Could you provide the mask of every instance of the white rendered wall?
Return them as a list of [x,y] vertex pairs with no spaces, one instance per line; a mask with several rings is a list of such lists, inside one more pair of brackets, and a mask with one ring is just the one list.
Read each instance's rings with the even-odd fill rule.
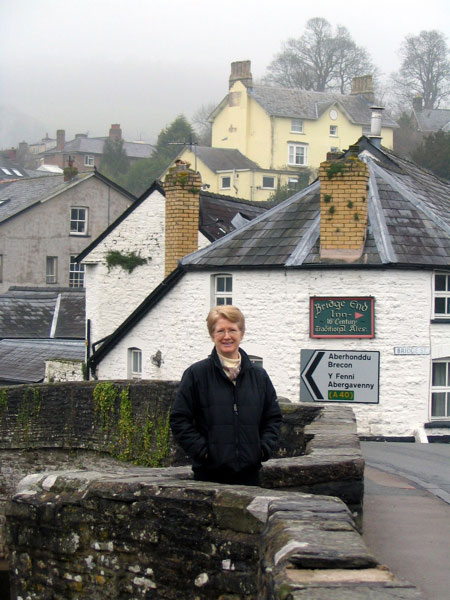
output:
[[[96,247],[92,251],[83,262],[86,266],[85,284],[86,290],[86,316],[91,322],[91,343],[111,334],[141,302],[164,278],[165,197],[155,191],[145,200]],[[106,265],[106,255],[111,249],[124,253],[135,252],[148,260],[146,264],[138,266],[130,273],[118,266],[108,269]]]
[[[448,355],[448,325],[431,323],[432,272],[369,269],[364,270],[342,270],[238,271],[233,274],[233,303],[241,308],[246,316],[247,330],[242,346],[248,353],[261,356],[279,394],[295,402],[300,401],[300,349],[380,351],[380,401],[379,405],[353,404],[360,435],[411,436],[430,419],[429,411],[431,360]],[[210,307],[211,273],[188,272],[173,290],[105,357],[98,369],[98,379],[127,378],[127,348],[139,347],[143,354],[143,379],[179,380],[185,367],[209,354],[213,344],[207,334],[205,319]],[[375,296],[375,339],[313,339],[309,337],[309,298],[316,295],[355,296]],[[396,346],[430,346],[431,355],[393,355]],[[159,368],[151,360],[159,349],[163,362]]]

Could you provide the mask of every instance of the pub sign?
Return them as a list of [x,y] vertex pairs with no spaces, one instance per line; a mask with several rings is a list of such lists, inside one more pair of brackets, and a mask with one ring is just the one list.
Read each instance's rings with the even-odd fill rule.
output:
[[373,338],[375,334],[374,331],[374,297],[310,297],[310,337],[315,338]]

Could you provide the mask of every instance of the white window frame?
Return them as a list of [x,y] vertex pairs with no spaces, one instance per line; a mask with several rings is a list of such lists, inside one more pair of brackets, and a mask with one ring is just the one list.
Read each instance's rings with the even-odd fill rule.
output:
[[329,134],[331,137],[337,137],[338,135],[338,126],[336,125],[330,125],[330,129]]
[[291,132],[294,133],[304,133],[304,126],[303,119],[296,118],[292,118],[294,119],[291,119]]
[[212,292],[211,303],[212,307],[232,304],[233,284],[233,278],[231,274],[227,273],[212,274]]
[[[432,376],[431,399],[431,404],[430,411],[432,420],[450,420],[450,357],[445,359],[434,360],[432,364]],[[444,403],[444,415],[439,415],[433,414],[434,405],[437,395],[443,395]],[[435,365],[441,364],[445,364],[444,371],[445,369],[444,379],[439,386],[435,384]]]
[[55,256],[46,256],[46,284],[57,284],[57,266],[58,258]]
[[299,182],[297,177],[289,177],[287,183],[289,191],[290,190],[297,190]]
[[94,166],[95,164],[95,157],[92,155],[84,155],[84,166]]
[[[435,319],[450,319],[450,272],[439,272],[434,272],[433,279],[433,315]],[[436,289],[436,283],[437,277],[444,278],[444,290],[440,290]],[[444,304],[444,312],[436,312],[436,304],[437,300],[443,300]]]
[[[263,176],[262,181],[262,189],[275,189],[275,176]],[[266,179],[271,179],[273,183],[269,186],[264,184],[264,180]]]
[[128,379],[142,379],[142,349],[135,347],[129,347],[128,350]]
[[78,236],[87,235],[88,231],[88,217],[89,211],[87,207],[74,206],[70,208],[70,235]]
[[75,254],[70,256],[69,273],[69,287],[73,287],[82,288],[84,287],[84,281],[85,265],[81,263],[77,263],[75,260],[76,258]]
[[[221,176],[220,179],[220,189],[231,189],[231,175],[227,175],[225,176]],[[229,181],[228,185],[224,183],[225,181],[226,180],[230,180]]]
[[[288,145],[288,164],[294,166],[306,166],[308,163],[308,144],[290,143]],[[297,155],[297,149],[303,149],[303,155]],[[296,160],[302,156],[303,157],[303,161]]]

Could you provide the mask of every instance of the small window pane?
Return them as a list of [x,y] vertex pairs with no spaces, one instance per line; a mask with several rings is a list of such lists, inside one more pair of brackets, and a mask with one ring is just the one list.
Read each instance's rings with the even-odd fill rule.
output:
[[438,314],[445,314],[446,303],[446,299],[444,298],[435,298],[435,313]]
[[445,275],[437,274],[435,276],[435,290],[438,291],[445,291],[446,289],[446,279],[447,279]]
[[433,363],[432,382],[433,387],[440,386],[444,387],[446,384],[446,377],[447,363],[441,362],[443,363]]
[[225,304],[225,298],[221,297],[218,297],[216,303],[219,307],[220,306]]
[[232,303],[232,298],[228,297],[227,299],[226,297],[226,303],[227,305],[231,305]]
[[226,284],[226,291],[228,292],[232,292],[232,279],[231,277],[227,277],[225,280]]
[[218,292],[222,292],[225,291],[225,282],[224,278],[220,277],[218,277],[217,280],[217,290]]
[[432,417],[445,417],[445,412],[446,394],[443,392],[439,393],[432,393]]
[[275,186],[275,178],[273,177],[263,177],[263,182],[262,187],[265,188],[273,189]]

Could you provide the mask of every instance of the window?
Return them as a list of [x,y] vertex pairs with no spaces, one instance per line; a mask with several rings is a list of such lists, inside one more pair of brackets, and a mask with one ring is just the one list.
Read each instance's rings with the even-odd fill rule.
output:
[[340,153],[340,149],[337,147],[332,146],[330,149],[330,152],[335,153]]
[[291,119],[291,132],[299,133],[303,133],[303,120],[301,119]]
[[338,128],[336,125],[330,125],[330,136],[337,136]]
[[291,190],[297,190],[298,186],[298,179],[296,178],[288,178],[288,189]]
[[231,177],[229,176],[224,176],[222,177],[221,178],[221,189],[230,189],[231,187]]
[[307,165],[307,145],[301,144],[288,144],[288,165]]
[[46,284],[52,284],[57,282],[57,257],[51,256],[46,256]]
[[128,348],[128,379],[141,379],[142,375],[142,350],[135,348]]
[[7,168],[3,168],[2,166],[1,170],[7,175],[12,175],[11,170],[10,172]]
[[450,418],[450,360],[434,361],[432,367],[432,397],[431,418]]
[[24,175],[16,169],[12,168],[14,169],[12,169],[13,171],[17,176],[21,177]]
[[265,176],[264,178],[263,176],[263,181],[262,185],[263,189],[274,189],[275,187],[275,177],[273,177]]
[[450,318],[450,273],[434,273],[434,316],[437,318]]
[[215,306],[222,305],[232,305],[232,275],[214,275],[214,294],[213,303]]
[[70,235],[87,235],[87,227],[88,209],[80,207],[72,207],[70,215]]
[[92,155],[85,155],[84,158],[84,165],[87,166],[94,166],[94,156]]
[[76,262],[76,257],[71,255],[70,259],[69,278],[69,287],[84,287],[84,265]]

